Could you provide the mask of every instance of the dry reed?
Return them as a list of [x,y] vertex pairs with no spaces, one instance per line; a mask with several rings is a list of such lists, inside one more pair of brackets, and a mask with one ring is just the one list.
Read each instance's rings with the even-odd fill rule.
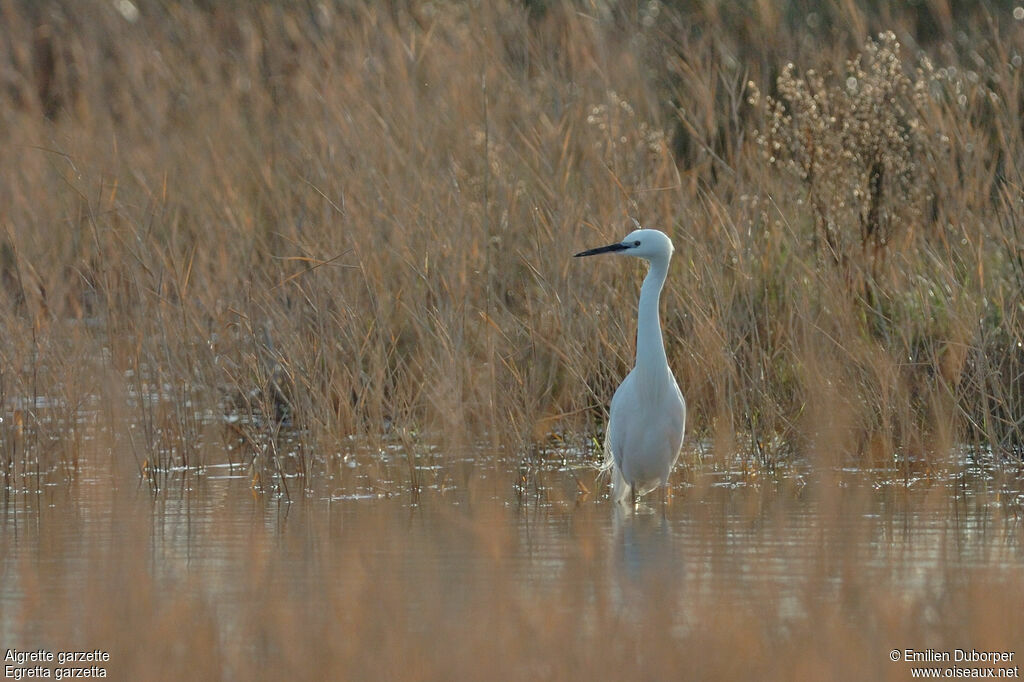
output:
[[638,274],[570,260],[572,251],[622,234],[631,215],[674,236],[678,252],[663,303],[669,356],[691,405],[690,443],[709,442],[714,453],[774,466],[795,457],[940,469],[954,446],[1018,458],[1022,448],[1021,179],[1021,23],[997,4],[952,17],[933,4],[883,11],[849,2],[797,18],[753,2],[740,14],[667,2],[628,6],[562,3],[262,4],[212,8],[190,3],[4,3],[0,52],[0,283],[2,446],[5,470],[73,469],[91,434],[127,423],[136,467],[156,485],[158,472],[204,466],[225,443],[241,461],[255,460],[260,483],[284,487],[283,473],[327,473],[358,452],[354,442],[401,444],[411,477],[432,448],[484,443],[518,454],[556,435],[598,433],[611,392],[630,364]]

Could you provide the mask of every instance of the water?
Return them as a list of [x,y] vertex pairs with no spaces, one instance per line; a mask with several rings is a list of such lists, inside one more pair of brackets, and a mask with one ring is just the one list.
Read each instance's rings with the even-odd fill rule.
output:
[[155,492],[133,475],[87,470],[75,480],[6,496],[0,530],[0,648],[104,651],[111,656],[104,669],[115,679],[366,678],[451,677],[552,678],[611,675],[612,671],[728,679],[749,675],[785,679],[796,667],[834,679],[908,678],[909,664],[887,661],[890,649],[977,647],[1012,650],[1023,640],[1024,554],[1017,477],[976,471],[912,481],[866,472],[791,473],[770,477],[713,472],[710,467],[681,472],[669,505],[651,504],[628,514],[580,488],[595,489],[592,473],[550,468],[524,486],[515,467],[496,464],[475,469],[462,485],[380,495],[380,485],[341,492],[328,483],[286,500],[254,490],[248,471],[212,466],[201,476],[181,472]]

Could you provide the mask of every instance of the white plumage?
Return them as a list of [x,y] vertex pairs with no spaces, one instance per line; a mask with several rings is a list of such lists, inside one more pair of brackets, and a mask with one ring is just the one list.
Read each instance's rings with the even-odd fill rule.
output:
[[658,230],[638,229],[618,243],[577,253],[576,257],[610,253],[640,257],[648,261],[649,270],[642,284],[639,301],[635,365],[615,392],[611,403],[610,416],[605,439],[606,466],[612,472],[612,497],[617,502],[635,501],[637,497],[667,484],[670,472],[678,458],[684,435],[686,407],[684,398],[667,362],[659,315],[660,294],[666,279],[673,246],[668,236]]

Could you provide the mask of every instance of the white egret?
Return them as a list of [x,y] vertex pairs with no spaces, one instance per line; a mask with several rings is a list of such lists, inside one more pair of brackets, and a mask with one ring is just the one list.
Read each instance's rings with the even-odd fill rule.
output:
[[641,287],[639,301],[635,365],[613,395],[605,441],[605,468],[612,471],[612,497],[616,502],[625,503],[668,483],[669,475],[678,458],[683,441],[686,408],[685,401],[667,361],[659,314],[660,295],[666,279],[673,248],[670,238],[659,230],[637,229],[621,242],[580,252],[574,255],[580,257],[608,253],[634,256],[648,260],[649,269]]

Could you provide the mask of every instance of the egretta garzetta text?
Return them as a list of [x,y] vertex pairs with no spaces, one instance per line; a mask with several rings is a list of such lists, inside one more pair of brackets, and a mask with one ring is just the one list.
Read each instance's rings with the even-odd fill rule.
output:
[[635,502],[637,497],[667,484],[670,473],[679,456],[684,434],[686,408],[685,401],[667,361],[659,314],[660,295],[666,279],[673,248],[670,238],[661,231],[650,229],[637,229],[620,242],[580,252],[575,257],[589,256],[606,253],[635,256],[649,261],[649,269],[641,287],[639,301],[635,365],[613,395],[605,441],[605,467],[612,470],[612,499],[620,503]]

